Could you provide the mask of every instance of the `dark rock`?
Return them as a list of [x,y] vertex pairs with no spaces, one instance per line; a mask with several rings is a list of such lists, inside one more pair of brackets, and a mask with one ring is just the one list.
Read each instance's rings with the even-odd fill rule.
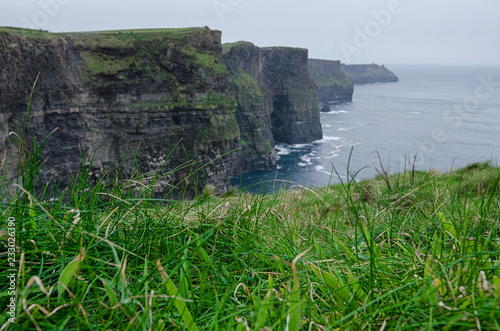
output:
[[237,117],[240,125],[243,155],[241,169],[245,171],[261,169],[272,169],[276,167],[276,153],[274,149],[274,141],[292,144],[310,142],[322,138],[322,133],[316,88],[309,76],[307,68],[307,60],[308,50],[302,49],[281,47],[261,48],[246,42],[241,42],[229,45],[225,45],[226,51],[224,58],[228,71],[228,85],[230,92],[238,101]]
[[273,111],[273,95],[262,84],[262,72],[260,65],[262,61],[261,52],[259,48],[250,43],[240,43],[239,47],[233,47],[224,56],[224,61],[228,69],[228,89],[230,93],[237,101],[236,117],[239,124],[241,137],[240,143],[241,149],[239,158],[240,162],[235,172],[245,172],[259,170],[269,170],[277,168],[277,158],[270,117]]
[[353,90],[353,85],[347,78],[342,70],[340,61],[309,59],[308,64],[309,73],[311,77],[315,82],[318,87],[319,102],[324,105],[322,111],[329,111],[328,104],[331,103],[341,103],[352,102]]
[[345,73],[350,81],[354,84],[363,84],[376,83],[378,82],[383,83],[398,82],[399,80],[397,76],[383,65],[369,64],[371,65],[342,65],[342,69]]
[[323,138],[318,101],[317,87],[314,82],[309,76],[307,65],[309,52],[305,49],[276,47],[261,49],[263,61],[263,82],[273,95],[273,112],[271,116],[272,130],[275,141],[291,144],[298,144],[307,143]]

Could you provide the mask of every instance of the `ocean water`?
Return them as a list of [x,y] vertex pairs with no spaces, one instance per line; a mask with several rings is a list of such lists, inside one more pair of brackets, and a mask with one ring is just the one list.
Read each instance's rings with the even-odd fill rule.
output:
[[[321,114],[324,138],[311,144],[297,145],[277,144],[279,158],[277,171],[261,171],[235,176],[232,180],[233,185],[242,188],[251,187],[251,191],[273,190],[296,185],[316,187],[337,183],[349,174],[356,174],[356,178],[361,179],[374,176],[380,168],[379,155],[385,169],[392,173],[403,171],[414,163],[418,170],[430,170],[448,171],[476,162],[490,161],[497,166],[500,160],[500,68],[479,67],[431,66],[388,66],[400,79],[399,83],[356,85],[352,104],[331,105],[331,112]],[[261,186],[262,181],[267,188]]]

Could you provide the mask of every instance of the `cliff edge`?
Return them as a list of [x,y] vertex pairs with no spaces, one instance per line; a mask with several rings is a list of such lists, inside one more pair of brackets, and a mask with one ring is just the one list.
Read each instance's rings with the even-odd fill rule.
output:
[[399,78],[391,71],[389,70],[383,65],[380,66],[375,64],[365,65],[346,65],[342,64],[342,69],[345,73],[348,79],[354,84],[365,84],[376,83],[378,82],[383,83],[398,82]]

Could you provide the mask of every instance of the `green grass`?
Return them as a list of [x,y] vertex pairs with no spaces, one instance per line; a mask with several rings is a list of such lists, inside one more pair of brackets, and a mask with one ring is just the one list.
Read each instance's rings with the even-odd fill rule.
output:
[[105,34],[103,35],[112,34],[120,34],[118,33],[124,34],[137,33],[141,34],[156,33],[183,33],[196,31],[203,30],[203,28],[193,27],[186,28],[162,28],[140,29],[135,29],[113,30],[94,31],[74,32],[66,32],[60,34],[69,34],[67,33],[76,34]]
[[[0,223],[4,229],[10,216],[16,218],[17,321],[6,329],[27,330],[286,330],[434,330],[500,330],[500,169],[485,163],[478,163],[451,173],[425,172],[406,172],[388,177],[391,188],[381,176],[358,182],[351,176],[341,184],[314,189],[291,185],[275,194],[265,195],[231,191],[223,197],[214,196],[211,188],[195,200],[174,201],[153,196],[154,187],[161,179],[157,173],[141,174],[139,169],[127,180],[118,180],[114,173],[102,173],[94,185],[89,184],[90,159],[83,158],[81,169],[67,189],[51,191],[47,184],[42,191],[34,189],[42,163],[43,141],[23,147],[19,165],[19,181],[2,180],[1,191],[2,211]],[[5,307],[9,299],[6,276],[0,278],[0,306]],[[7,270],[6,248],[2,246],[1,271]],[[4,311],[0,316],[0,324],[6,323],[8,317]],[[7,233],[3,231],[0,239],[7,245]]]
[[200,51],[195,49],[192,47],[188,47],[181,50],[184,54],[194,58],[195,60],[194,62],[202,68],[210,72],[212,72],[219,76],[226,76],[227,69],[223,62],[219,60],[216,54],[206,53],[200,53]]
[[59,38],[56,35],[52,34],[47,31],[43,30],[34,30],[21,28],[9,27],[0,27],[0,33],[2,32],[16,35],[21,36],[33,38],[51,39],[55,39]]
[[229,52],[232,48],[236,46],[243,45],[255,46],[253,43],[244,41],[237,41],[239,42],[230,43],[226,43],[222,45],[223,52],[224,54]]
[[193,32],[204,31],[204,28],[191,27],[187,28],[174,28],[140,29],[118,30],[91,31],[79,32],[69,32],[53,33],[43,30],[36,30],[11,27],[0,27],[0,32],[4,32],[17,35],[25,36],[33,38],[56,38],[60,35],[66,35],[70,34],[74,36],[103,35],[119,35],[124,36],[136,34],[142,35],[145,34],[154,34],[167,35],[171,36]]
[[348,79],[344,79],[340,77],[331,76],[323,79],[319,79],[315,80],[315,82],[319,88],[338,85],[344,88],[348,88],[348,87],[352,86],[352,84]]
[[212,72],[219,76],[225,76],[227,71],[227,69],[223,62],[220,61],[215,55],[211,54],[203,53],[199,53],[196,58],[195,63],[199,65],[201,67]]
[[242,96],[246,96],[250,95],[253,97],[260,97],[264,95],[264,94],[256,81],[249,73],[245,71],[241,68],[237,68],[236,70],[230,72],[228,79],[228,83],[236,86],[237,88],[238,94]]
[[115,74],[128,68],[132,62],[136,59],[132,56],[130,56],[120,60],[116,60],[113,56],[109,55],[100,54],[96,54],[89,51],[81,51],[80,55],[88,68],[94,73],[97,74],[101,73],[108,74]]

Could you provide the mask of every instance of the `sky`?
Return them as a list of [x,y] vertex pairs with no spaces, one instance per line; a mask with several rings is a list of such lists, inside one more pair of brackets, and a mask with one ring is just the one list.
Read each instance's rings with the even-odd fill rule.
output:
[[345,63],[410,64],[437,64],[500,65],[500,1],[496,0],[243,0],[47,0],[0,0],[0,26],[9,26],[41,29],[53,32],[86,31],[148,28],[209,27],[223,32],[222,42],[249,41],[259,46],[285,46],[308,48],[310,58],[340,60]]

